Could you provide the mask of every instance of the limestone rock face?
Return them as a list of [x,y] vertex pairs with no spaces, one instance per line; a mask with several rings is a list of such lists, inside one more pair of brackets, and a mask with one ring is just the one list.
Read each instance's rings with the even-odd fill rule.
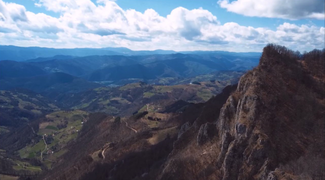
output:
[[183,124],[180,129],[178,133],[178,137],[179,139],[182,135],[183,134],[190,128],[190,124],[191,123],[187,122]]
[[200,145],[204,144],[207,141],[217,134],[216,130],[217,130],[215,125],[213,124],[208,123],[201,125],[201,126],[198,133],[197,138],[197,144]]
[[[325,51],[318,51],[305,54],[302,58],[291,51],[281,46],[269,45],[264,50],[259,66],[243,75],[238,84],[236,91],[231,94],[221,109],[218,117],[211,117],[216,120],[205,124],[201,118],[196,119],[202,124],[198,130],[193,133],[192,141],[196,140],[196,144],[190,141],[180,150],[174,151],[167,161],[159,179],[209,179],[232,180],[255,180],[310,179],[321,177],[325,177],[324,173],[307,161],[304,165],[301,160],[309,156],[314,157],[319,157],[318,166],[324,167],[325,151],[324,131],[325,99],[325,73],[320,66],[324,64]],[[206,105],[206,108],[213,108]]]

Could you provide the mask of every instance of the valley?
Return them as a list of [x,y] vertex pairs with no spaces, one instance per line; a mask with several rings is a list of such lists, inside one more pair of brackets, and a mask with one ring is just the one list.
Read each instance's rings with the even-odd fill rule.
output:
[[[151,85],[140,82],[114,88],[108,87],[102,87],[78,93],[66,94],[62,94],[53,99],[46,98],[39,94],[27,90],[1,91],[2,95],[2,115],[0,140],[3,142],[0,146],[4,151],[2,158],[15,157],[7,163],[11,164],[12,171],[1,171],[6,174],[19,175],[31,175],[44,171],[50,170],[69,149],[75,142],[81,129],[88,120],[91,113],[103,112],[115,116],[120,119],[120,123],[132,132],[137,133],[141,129],[156,129],[153,133],[153,137],[148,139],[149,144],[156,144],[165,139],[170,132],[177,133],[176,126],[160,129],[161,124],[169,119],[173,115],[163,112],[176,106],[176,111],[180,111],[191,104],[204,102],[212,97],[237,78],[240,78],[236,75],[232,79],[216,82],[202,82],[198,84],[175,85],[173,86]],[[21,136],[25,136],[26,140],[19,140],[19,144],[12,144]],[[30,164],[31,159],[38,163]],[[131,116],[132,121],[128,120],[127,116]],[[139,121],[136,125],[131,122],[135,121]],[[15,128],[20,125],[22,130]],[[174,105],[179,103],[179,107]],[[106,150],[102,150],[104,155]],[[12,137],[14,133],[16,137]]]
[[[112,116],[104,121],[112,126],[120,126],[126,134],[133,135],[137,134],[150,133],[152,137],[147,137],[145,142],[151,145],[158,144],[168,137],[177,134],[178,123],[170,123],[169,119],[182,112],[196,103],[204,103],[222,91],[224,87],[236,83],[244,72],[242,68],[237,68],[226,60],[215,60],[219,65],[211,60],[206,60],[207,66],[192,58],[203,58],[203,56],[177,54],[173,55],[121,56],[93,56],[81,57],[59,56],[35,59],[20,62],[10,61],[0,61],[0,79],[1,83],[0,110],[1,115],[0,148],[2,152],[1,159],[5,165],[0,169],[0,173],[7,178],[20,176],[25,177],[36,177],[42,172],[46,172],[56,168],[64,158],[79,141],[85,141],[80,137],[84,129],[91,128],[95,125],[88,125],[90,117],[100,112]],[[103,148],[91,152],[93,160],[101,162],[106,159],[107,153],[112,149],[111,145],[117,143],[107,142]],[[139,73],[146,76],[140,77],[134,76]],[[206,59],[215,57],[205,54]],[[118,141],[124,142],[124,138],[119,137]],[[137,68],[145,68],[138,72]],[[135,65],[129,69],[130,64]],[[132,72],[129,76],[126,72]]]

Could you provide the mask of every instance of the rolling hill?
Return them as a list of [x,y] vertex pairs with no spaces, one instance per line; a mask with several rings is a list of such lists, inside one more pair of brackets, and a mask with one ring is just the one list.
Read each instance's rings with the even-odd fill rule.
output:
[[13,89],[18,88],[26,89],[34,91],[38,93],[48,94],[56,94],[74,92],[79,92],[98,87],[102,86],[101,85],[85,80],[81,78],[75,77],[65,73],[57,72],[58,73],[53,73],[42,75],[29,77],[13,78],[5,78],[0,80],[1,85],[0,89],[5,90],[9,90]]

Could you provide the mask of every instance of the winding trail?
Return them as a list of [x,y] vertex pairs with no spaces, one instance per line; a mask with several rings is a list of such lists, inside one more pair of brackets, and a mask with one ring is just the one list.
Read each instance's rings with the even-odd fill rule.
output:
[[45,145],[45,147],[43,151],[41,153],[41,161],[43,161],[43,153],[47,150],[47,146],[48,146],[44,137],[46,136],[44,135],[43,134],[43,138],[42,138]]
[[[134,132],[137,133],[139,132],[134,128],[130,127],[126,121],[122,120],[125,124],[127,128],[128,128]],[[102,154],[103,159],[105,159],[105,151],[111,147],[109,146],[105,147],[101,152],[101,156]]]
[[[112,144],[110,142],[109,144],[105,144],[103,149],[102,150],[101,154],[103,158],[104,160],[105,158],[105,152],[107,149],[111,149],[112,148]],[[114,144],[113,145],[114,147]]]
[[105,158],[105,152],[108,148],[109,147],[105,148],[104,148],[101,153],[103,158],[104,160]]
[[[43,151],[41,153],[41,158],[40,158],[42,162],[43,160],[43,153],[47,150],[48,146],[45,139],[45,135],[43,135],[42,138],[45,145],[45,147]],[[29,123],[28,125],[31,129],[34,134],[37,135],[37,134],[34,129]]]
[[124,121],[126,125],[126,127],[130,129],[136,133],[137,133],[139,132],[135,129],[129,126],[127,122],[125,121]]
[[28,123],[27,125],[29,126],[34,134],[37,135],[33,127]]

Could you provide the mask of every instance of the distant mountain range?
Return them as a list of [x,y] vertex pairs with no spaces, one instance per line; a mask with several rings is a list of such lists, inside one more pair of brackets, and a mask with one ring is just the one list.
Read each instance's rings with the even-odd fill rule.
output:
[[[185,79],[212,73],[224,71],[246,71],[257,65],[259,57],[257,54],[237,53],[230,53],[223,52],[218,54],[198,52],[200,54],[181,54],[183,53],[127,56],[121,55],[96,55],[80,57],[72,56],[72,52],[79,53],[76,49],[70,51],[66,50],[61,51],[60,53],[70,52],[63,55],[56,55],[52,57],[40,57],[23,61],[4,60],[0,61],[0,81],[1,85],[0,89],[5,90],[16,88],[26,88],[38,92],[46,90],[56,91],[58,89],[70,92],[70,90],[77,91],[87,90],[87,87],[93,88],[105,85],[113,86],[142,81],[149,83],[162,84],[166,85],[177,84]],[[1,55],[2,60],[6,54],[17,55],[27,58],[32,54],[36,56],[37,51],[41,55],[48,53],[53,55],[60,50],[54,49],[32,48],[23,48],[8,46],[1,46],[2,49],[10,49]],[[133,52],[123,48],[117,48],[117,50],[125,52]],[[95,53],[108,52],[106,47],[103,51],[90,51]],[[82,51],[81,55],[87,54],[88,50]],[[20,51],[16,53],[8,53],[12,50]],[[204,79],[208,81],[211,79]]]
[[[8,46],[0,45],[0,60],[8,60],[23,61],[31,59],[43,58],[48,58],[56,56],[59,56],[59,59],[63,59],[65,55],[66,56],[76,56],[80,57],[97,55],[101,56],[108,55],[122,55],[126,56],[145,55],[170,54],[174,54],[178,52],[170,50],[164,50],[142,51],[134,51],[127,48],[120,47],[114,48],[113,47],[107,48],[84,48],[62,49],[51,48],[37,47],[26,47]],[[248,56],[255,56],[260,57],[261,53],[252,52],[246,53],[237,53],[221,51],[186,51],[182,52],[177,53],[190,54],[214,54],[227,55]]]

